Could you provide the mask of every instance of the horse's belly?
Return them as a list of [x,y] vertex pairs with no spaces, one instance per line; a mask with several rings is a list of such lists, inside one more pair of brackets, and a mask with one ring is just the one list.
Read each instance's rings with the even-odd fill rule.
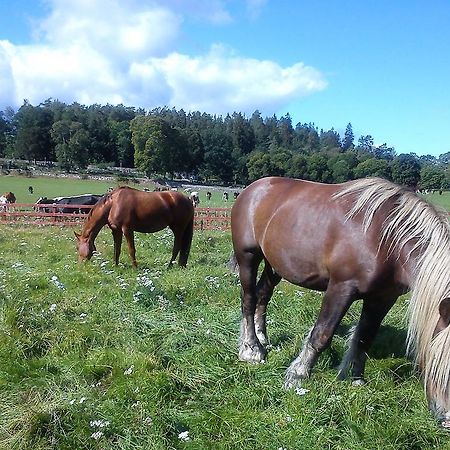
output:
[[323,291],[327,289],[329,278],[329,273],[323,265],[311,255],[306,258],[298,252],[291,249],[279,249],[274,252],[263,250],[264,256],[277,274],[288,281],[294,284],[311,289]]

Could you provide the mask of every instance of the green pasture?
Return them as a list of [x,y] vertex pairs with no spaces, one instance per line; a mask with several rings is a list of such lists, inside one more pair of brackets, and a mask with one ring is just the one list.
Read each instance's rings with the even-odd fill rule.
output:
[[[155,185],[150,181],[141,182],[137,183],[131,179],[127,184],[113,177],[107,180],[99,180],[91,178],[83,179],[72,177],[46,177],[42,176],[30,177],[18,175],[0,175],[0,195],[5,192],[9,191],[13,192],[16,197],[18,203],[33,203],[40,197],[45,197],[52,198],[62,196],[70,196],[84,194],[88,193],[100,195],[105,193],[111,187],[117,187],[121,185],[127,185],[134,188],[143,190],[145,188],[153,190]],[[191,189],[199,192],[200,200],[200,207],[224,207],[231,206],[233,199],[231,191],[224,188],[211,188],[207,189],[202,187]],[[224,191],[229,192],[229,201],[224,203],[222,196]],[[206,193],[209,189],[211,193],[211,200],[207,202]],[[28,187],[33,186],[33,194],[29,193]]]
[[329,350],[322,355],[310,380],[304,383],[305,391],[285,391],[282,386],[285,369],[297,354],[305,336],[318,314],[322,294],[297,288],[283,281],[277,288],[268,310],[271,347],[266,364],[251,365],[237,361],[240,308],[238,279],[225,267],[231,251],[230,234],[223,232],[195,233],[188,268],[166,270],[172,237],[169,231],[146,235],[136,234],[138,269],[132,269],[124,247],[119,267],[112,266],[112,239],[108,230],[102,230],[96,241],[98,252],[90,263],[77,264],[72,228],[20,228],[2,226],[0,234],[0,449],[39,450],[124,449],[128,450],[207,449],[215,450],[342,449],[360,450],[373,449],[394,450],[450,449],[450,435],[439,428],[428,410],[421,382],[412,365],[404,356],[406,298],[399,300],[389,314],[369,356],[366,374],[369,383],[362,388],[336,380],[336,366],[344,353],[346,334],[359,315],[359,303],[353,306],[344,320]]

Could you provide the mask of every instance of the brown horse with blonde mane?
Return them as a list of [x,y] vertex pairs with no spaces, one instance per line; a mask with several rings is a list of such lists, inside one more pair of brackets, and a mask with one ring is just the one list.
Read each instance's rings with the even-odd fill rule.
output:
[[[265,359],[268,340],[266,328],[266,308],[275,287],[283,278],[297,285],[325,292],[317,321],[306,338],[303,349],[286,371],[285,388],[292,388],[308,377],[320,353],[329,346],[338,325],[352,303],[359,298],[363,301],[360,319],[349,340],[349,346],[339,369],[339,378],[345,378],[350,369],[355,384],[362,384],[367,352],[383,319],[400,295],[411,290],[408,314],[409,318],[407,349],[423,375],[429,405],[444,427],[450,427],[450,229],[447,214],[438,210],[410,191],[382,179],[370,178],[334,185],[274,177],[255,181],[239,195],[232,210],[232,236],[235,255],[239,268],[241,286],[242,314],[239,359],[250,362],[259,362]],[[264,269],[257,283],[258,267],[263,260]]]
[[81,234],[75,233],[78,253],[80,261],[90,259],[96,248],[94,242],[96,237],[104,225],[108,225],[112,232],[114,243],[114,260],[116,265],[118,264],[121,250],[122,236],[126,239],[131,260],[133,266],[137,266],[135,254],[134,232],[153,233],[169,227],[174,234],[174,241],[172,255],[169,263],[170,267],[179,255],[179,266],[186,266],[190,250],[193,234],[193,227],[194,209],[190,200],[182,194],[175,191],[145,192],[127,187],[120,187],[101,198],[92,209],[88,215]]

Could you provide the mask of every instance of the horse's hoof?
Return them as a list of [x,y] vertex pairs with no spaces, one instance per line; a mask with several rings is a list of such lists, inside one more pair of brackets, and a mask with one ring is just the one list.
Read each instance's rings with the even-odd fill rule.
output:
[[255,345],[243,344],[240,349],[239,354],[239,360],[242,361],[252,363],[260,363],[265,361],[266,351],[262,346]]
[[284,389],[287,390],[291,390],[301,388],[301,381],[303,381],[299,378],[291,376],[286,376],[283,386]]
[[294,389],[301,388],[301,384],[303,380],[309,378],[308,374],[300,373],[292,371],[287,371],[285,377],[284,385],[283,385],[285,390],[289,390]]
[[357,378],[359,379],[354,379],[352,382],[352,386],[364,386],[366,383],[364,379],[362,378]]

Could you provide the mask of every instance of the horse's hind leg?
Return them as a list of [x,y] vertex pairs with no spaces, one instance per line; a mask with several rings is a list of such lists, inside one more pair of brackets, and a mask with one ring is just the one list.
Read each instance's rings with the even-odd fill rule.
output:
[[263,361],[266,355],[266,350],[261,344],[256,334],[255,325],[255,314],[257,301],[256,292],[256,281],[258,266],[262,259],[262,255],[249,252],[243,252],[236,255],[237,261],[239,265],[239,270],[241,286],[241,327],[240,336],[239,359],[243,361],[252,362],[258,362]]
[[298,357],[294,360],[286,371],[285,382],[285,388],[289,389],[299,384],[301,380],[308,378],[313,367],[320,353],[329,346],[336,329],[355,297],[355,291],[351,283],[346,282],[338,283],[333,283],[331,280],[323,299],[319,316],[313,328],[310,332]]
[[268,342],[266,323],[266,317],[267,305],[273,293],[275,286],[280,282],[281,278],[278,274],[275,273],[269,263],[265,259],[265,267],[256,287],[256,293],[257,301],[254,319],[256,334],[261,344],[265,346]]
[[123,235],[121,230],[116,228],[115,227],[112,231],[113,238],[114,244],[114,259],[115,265],[118,265],[121,252],[122,239]]
[[168,265],[168,269],[170,269],[176,260],[177,257],[180,251],[182,244],[183,236],[183,232],[177,228],[171,228],[174,235],[174,239],[171,258]]
[[364,384],[364,370],[367,357],[367,353],[382,322],[382,321],[397,299],[397,296],[385,298],[383,301],[381,298],[369,298],[364,300],[360,319],[350,336],[349,347],[346,352],[339,368],[338,378],[342,380],[346,378],[351,366],[352,372],[353,384]]
[[135,253],[135,249],[134,232],[126,229],[123,233],[126,239],[128,245],[128,249],[131,261],[133,267],[137,267],[137,263]]
[[193,217],[188,223],[182,233],[180,248],[180,254],[179,258],[178,263],[181,267],[186,267],[190,251],[193,236],[194,222]]

